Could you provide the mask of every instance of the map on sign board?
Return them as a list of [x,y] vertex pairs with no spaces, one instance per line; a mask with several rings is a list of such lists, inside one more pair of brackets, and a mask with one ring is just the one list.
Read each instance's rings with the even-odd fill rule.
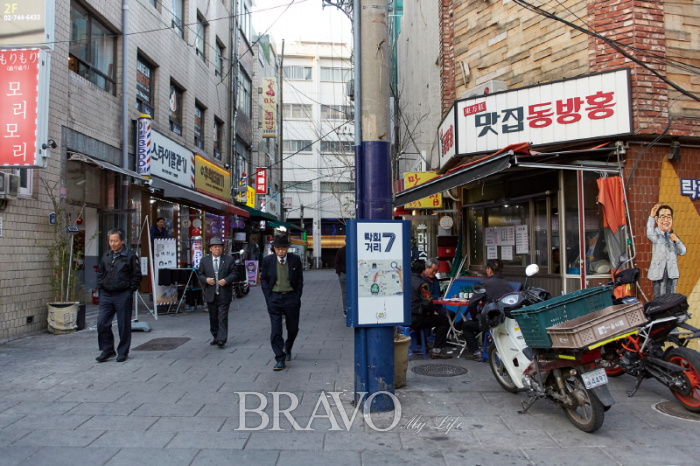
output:
[[370,297],[399,295],[403,295],[403,278],[402,261],[390,260],[378,260],[369,262],[364,260],[358,260],[358,297]]

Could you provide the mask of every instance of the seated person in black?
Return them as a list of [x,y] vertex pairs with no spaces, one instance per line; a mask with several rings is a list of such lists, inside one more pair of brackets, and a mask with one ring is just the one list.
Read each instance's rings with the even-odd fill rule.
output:
[[470,320],[463,321],[461,327],[465,337],[468,351],[471,355],[472,359],[481,359],[482,353],[477,344],[476,338],[476,334],[482,331],[479,319],[480,310],[478,305],[483,305],[488,299],[493,300],[497,300],[504,295],[513,291],[511,284],[502,277],[503,264],[501,260],[495,259],[487,260],[486,271],[487,277],[482,283],[485,289],[485,293],[474,293],[469,301],[468,313],[470,314]]
[[423,261],[417,261],[412,268],[411,283],[411,329],[416,330],[435,328],[435,339],[434,346],[431,352],[431,358],[436,359],[450,359],[452,356],[446,352],[446,338],[449,327],[449,321],[446,315],[439,315],[436,311],[432,301],[429,285],[421,276],[425,268]]
[[[420,276],[428,285],[432,301],[433,300],[439,300],[441,297],[440,285],[436,275],[439,269],[440,263],[438,259],[434,258],[430,258],[425,261],[425,268]],[[449,312],[452,320],[454,321],[455,313],[447,309],[441,305],[435,305],[435,311],[440,315],[444,315]]]

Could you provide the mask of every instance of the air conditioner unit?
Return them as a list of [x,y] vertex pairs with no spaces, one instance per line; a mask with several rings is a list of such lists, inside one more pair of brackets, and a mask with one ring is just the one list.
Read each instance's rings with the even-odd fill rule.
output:
[[352,79],[346,83],[345,89],[346,91],[346,96],[352,101],[354,101],[354,80]]
[[491,80],[467,91],[461,96],[462,99],[472,97],[484,95],[507,90],[508,88],[506,82],[495,80]]
[[20,176],[15,174],[9,173],[0,173],[0,199],[13,199],[17,198],[19,191],[20,180]]

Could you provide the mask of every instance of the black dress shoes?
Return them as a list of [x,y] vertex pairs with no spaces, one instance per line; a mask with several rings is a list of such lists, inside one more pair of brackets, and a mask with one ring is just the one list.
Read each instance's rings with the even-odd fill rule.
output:
[[283,370],[286,366],[284,361],[277,361],[273,369],[275,371],[279,371]]
[[99,355],[101,356],[96,357],[96,361],[100,363],[104,362],[113,357],[116,356],[116,352],[112,351],[104,351]]
[[218,348],[219,348],[223,349],[225,346],[225,342],[223,341],[218,341],[217,344]]
[[118,362],[125,362],[127,360],[128,356],[125,354],[119,354],[116,360]]
[[214,339],[210,342],[211,347],[212,346],[217,345],[218,343],[218,341]]
[[285,356],[285,360],[287,361],[291,361],[292,357],[291,351],[289,352],[287,352]]

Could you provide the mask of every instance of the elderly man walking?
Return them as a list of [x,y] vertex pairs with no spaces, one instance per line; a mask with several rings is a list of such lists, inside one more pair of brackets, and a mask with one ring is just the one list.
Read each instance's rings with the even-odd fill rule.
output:
[[[99,263],[97,281],[100,292],[100,299],[97,325],[99,349],[102,353],[95,359],[100,363],[106,361],[112,357],[117,356],[117,362],[124,362],[128,357],[131,340],[131,322],[133,302],[133,294],[139,287],[142,278],[139,257],[124,245],[125,233],[122,229],[117,228],[108,231],[108,238],[110,251],[106,252]],[[112,330],[112,321],[116,313],[120,339],[116,353],[114,346],[114,336]]]
[[232,300],[232,284],[237,278],[236,270],[233,257],[223,254],[223,243],[220,238],[216,237],[209,242],[210,254],[201,259],[197,274],[200,282],[204,288],[204,293],[209,312],[210,322],[210,331],[213,338],[209,345],[216,345],[220,348],[224,348],[228,337],[228,315],[230,304]]
[[[274,253],[265,257],[262,262],[260,276],[262,290],[266,300],[271,323],[271,334],[270,338],[276,361],[273,370],[278,371],[285,369],[285,361],[290,361],[292,357],[292,348],[298,333],[302,292],[303,288],[303,273],[301,260],[299,256],[287,252],[291,244],[286,235],[276,235],[273,244]],[[284,316],[287,332],[287,341],[283,337],[282,320]]]

